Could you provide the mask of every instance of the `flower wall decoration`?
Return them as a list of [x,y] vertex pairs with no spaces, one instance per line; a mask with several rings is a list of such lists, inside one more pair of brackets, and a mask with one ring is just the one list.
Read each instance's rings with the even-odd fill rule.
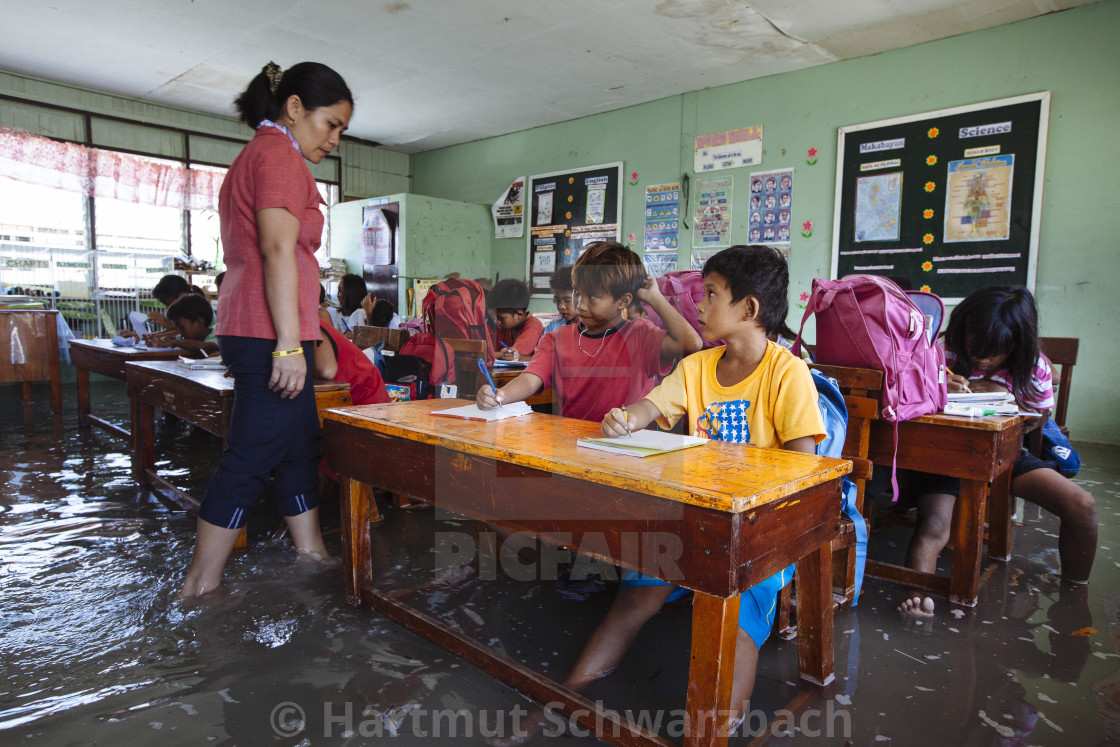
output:
[[935,211],[928,208],[923,211],[923,218],[927,219],[931,219],[934,217]]
[[923,285],[920,287],[920,291],[928,293],[931,292],[931,287],[928,285]]
[[929,155],[926,159],[926,164],[930,166],[936,165],[938,159],[936,155]]
[[[929,245],[934,241],[934,235],[931,233],[926,233],[922,239],[923,243]],[[923,264],[923,269],[926,269],[927,271],[932,268],[932,264],[930,268],[925,268]],[[925,264],[929,264],[928,262]]]
[[630,175],[630,182],[631,186],[637,185],[639,179],[639,175],[638,171],[633,171]]
[[927,136],[931,139],[937,138],[940,133],[938,127],[931,127],[927,132]]
[[572,215],[571,211],[567,211],[565,214],[565,216],[567,219],[571,219]]
[[807,220],[802,223],[802,230],[801,235],[806,238],[811,237],[814,225],[813,221]]
[[931,181],[925,182],[924,188],[926,192],[933,192],[936,188],[935,182]]
[[814,147],[809,147],[806,152],[807,157],[806,163],[810,166],[817,164],[818,149]]
[[802,291],[799,296],[798,308],[804,310],[806,307],[810,296],[808,292]]
[[922,270],[926,272],[930,272],[933,267],[932,262],[927,261],[922,264]]
[[628,246],[632,251],[636,238],[635,233],[631,232],[628,235]]

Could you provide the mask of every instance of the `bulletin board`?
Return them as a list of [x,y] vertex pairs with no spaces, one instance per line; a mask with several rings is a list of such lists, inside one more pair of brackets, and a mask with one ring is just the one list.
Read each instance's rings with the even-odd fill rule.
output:
[[530,290],[536,297],[551,297],[549,281],[556,267],[574,264],[585,246],[595,241],[610,240],[619,241],[621,236],[622,182],[623,162],[618,162],[532,176],[528,178],[529,203],[527,207],[530,227],[527,246],[527,276],[530,280]]
[[833,229],[832,278],[853,274],[873,274],[907,279],[915,289],[929,290],[953,305],[975,290],[992,285],[1019,285],[1034,290],[1042,198],[1050,92],[1032,94],[841,128],[838,137],[836,200]]

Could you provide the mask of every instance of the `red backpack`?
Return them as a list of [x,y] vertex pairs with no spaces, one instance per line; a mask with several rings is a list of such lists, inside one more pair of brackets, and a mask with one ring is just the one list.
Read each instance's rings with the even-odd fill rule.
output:
[[452,278],[441,282],[431,287],[422,302],[421,307],[426,330],[443,338],[487,340],[487,360],[493,360],[492,344],[487,333],[485,292],[474,280]]
[[429,333],[421,333],[411,336],[398,352],[396,356],[415,356],[430,364],[429,382],[431,396],[437,396],[441,383],[455,383],[455,354],[450,345],[435,334]]
[[[701,270],[667,272],[656,281],[661,292],[669,302],[700,335],[700,329],[698,318],[698,304],[703,298],[703,279]],[[668,330],[667,324],[652,309],[648,304],[643,304],[650,321],[660,328]],[[704,342],[705,347],[720,345],[722,341]]]

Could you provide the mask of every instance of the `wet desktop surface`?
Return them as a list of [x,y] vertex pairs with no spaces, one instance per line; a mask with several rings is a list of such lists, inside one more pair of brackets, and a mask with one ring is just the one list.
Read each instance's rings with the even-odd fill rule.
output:
[[[3,744],[303,744],[487,744],[487,736],[510,732],[533,704],[477,668],[377,614],[346,604],[339,564],[301,564],[286,539],[271,539],[280,520],[264,495],[250,524],[250,546],[230,559],[223,589],[198,601],[173,601],[193,551],[195,519],[135,485],[128,444],[102,430],[78,429],[73,384],[64,387],[64,413],[52,415],[45,386],[35,385],[33,404],[22,405],[18,386],[0,389],[0,734]],[[1062,587],[1057,580],[1057,521],[1028,505],[1015,532],[1012,561],[986,564],[979,603],[974,609],[953,608],[940,598],[932,621],[904,621],[895,610],[906,590],[868,578],[858,607],[838,610],[835,621],[836,682],[824,689],[797,685],[797,644],[772,637],[762,649],[751,714],[731,743],[924,744],[1118,744],[1120,732],[1120,448],[1077,444],[1085,466],[1077,479],[1097,498],[1101,528],[1096,562],[1088,588]],[[543,674],[561,679],[613,599],[616,584],[561,563],[550,569],[528,550],[521,555],[530,572],[480,578],[477,565],[462,562],[476,536],[474,523],[429,507],[395,508],[381,495],[382,522],[373,526],[374,579],[380,588],[405,590],[402,600]],[[583,693],[679,742],[687,669],[691,609],[686,600],[669,605],[647,625],[619,669]],[[217,438],[173,418],[157,416],[157,467],[172,483],[200,497],[221,452]],[[129,420],[124,383],[96,380],[92,397],[97,414],[122,425]],[[526,744],[596,743],[595,737],[555,716]],[[906,526],[888,526],[872,534],[871,556],[899,561],[910,534]],[[328,491],[321,504],[328,548],[340,552],[337,491]]]

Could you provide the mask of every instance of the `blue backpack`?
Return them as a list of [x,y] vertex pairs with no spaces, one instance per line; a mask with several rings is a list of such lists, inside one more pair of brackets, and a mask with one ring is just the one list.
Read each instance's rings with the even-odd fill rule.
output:
[[[848,419],[847,408],[836,380],[814,369],[811,374],[818,393],[818,405],[825,427],[826,437],[816,446],[816,454],[840,459],[846,438]],[[857,605],[864,574],[868,536],[867,524],[855,504],[857,494],[856,485],[849,478],[844,478],[842,489],[842,511],[853,523],[856,535],[856,551],[855,588],[852,605]]]

